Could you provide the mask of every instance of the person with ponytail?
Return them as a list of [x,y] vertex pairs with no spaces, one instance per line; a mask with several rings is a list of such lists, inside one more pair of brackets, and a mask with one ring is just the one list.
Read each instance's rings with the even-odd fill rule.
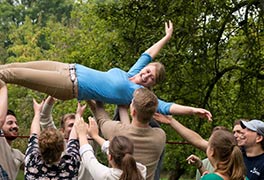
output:
[[[145,180],[147,171],[145,166],[140,163],[136,162],[133,156],[134,148],[132,141],[128,138],[124,136],[114,136],[111,141],[107,141],[99,136],[99,132],[98,127],[96,122],[93,118],[89,117],[89,123],[88,127],[81,117],[78,117],[74,126],[75,127],[80,144],[80,154],[84,165],[89,171],[93,179],[98,180]],[[88,133],[101,147],[102,151],[107,154],[107,158],[111,168],[106,166],[102,164],[96,159],[92,146],[88,144],[87,135]]]
[[237,145],[234,135],[230,132],[226,130],[217,130],[212,133],[209,139],[208,146],[206,152],[207,156],[210,162],[214,168],[214,173],[209,173],[202,168],[199,168],[203,166],[201,161],[196,155],[192,155],[187,158],[188,163],[196,166],[201,171],[202,176],[201,180],[249,180],[246,176],[246,168],[244,164],[242,153],[240,149]]

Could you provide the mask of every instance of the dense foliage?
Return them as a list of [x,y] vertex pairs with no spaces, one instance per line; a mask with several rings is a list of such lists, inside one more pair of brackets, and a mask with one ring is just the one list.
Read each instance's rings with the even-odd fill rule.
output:
[[[20,62],[44,59],[79,63],[100,70],[107,70],[112,67],[118,67],[127,70],[145,50],[164,35],[164,22],[172,20],[174,27],[174,33],[172,39],[162,50],[156,60],[165,64],[167,76],[166,81],[153,89],[159,97],[166,100],[186,105],[207,108],[214,116],[212,124],[193,116],[174,116],[181,122],[188,127],[200,133],[203,137],[208,138],[213,127],[217,125],[222,125],[232,129],[232,122],[238,118],[263,119],[264,113],[263,105],[264,95],[263,83],[264,75],[264,2],[260,0],[205,0],[186,1],[182,0],[171,1],[161,0],[152,1],[112,0],[65,0],[37,1],[19,0],[0,0],[0,51],[1,63]],[[45,95],[9,84],[9,106],[17,112],[20,126],[21,134],[27,135],[32,117],[32,97],[42,100]],[[172,179],[176,179],[183,174],[194,174],[193,169],[187,166],[185,158],[193,152],[204,157],[205,155],[189,145],[175,145],[167,144],[163,170],[169,172]],[[57,101],[53,113],[56,124],[62,114],[68,112],[74,112],[76,108],[76,101],[61,102]],[[184,141],[169,127],[163,124],[162,128],[167,132],[167,141]],[[26,142],[22,141],[15,145],[24,150]],[[112,113],[113,107],[109,106],[108,110]]]

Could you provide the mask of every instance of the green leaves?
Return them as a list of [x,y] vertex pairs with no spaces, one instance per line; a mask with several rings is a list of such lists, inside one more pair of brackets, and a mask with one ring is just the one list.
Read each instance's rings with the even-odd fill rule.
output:
[[[125,0],[121,1],[111,0],[100,1],[96,0],[86,1],[57,0],[51,1],[23,1],[19,4],[14,1],[1,0],[0,5],[0,49],[1,63],[20,62],[45,59],[82,64],[98,70],[107,70],[116,66],[127,71],[135,63],[139,55],[164,35],[164,22],[171,19],[175,28],[172,39],[161,51],[155,60],[163,63],[166,68],[166,81],[154,88],[155,93],[161,98],[168,101],[191,106],[206,108],[212,112],[214,121],[210,124],[203,120],[190,116],[175,116],[186,126],[198,132],[205,138],[209,137],[212,128],[217,125],[222,125],[232,128],[233,121],[238,118],[263,118],[264,111],[263,102],[264,93],[263,89],[264,35],[263,7],[260,0],[230,1],[215,0],[199,1],[186,1],[182,0],[174,1],[157,0],[137,1]],[[20,112],[21,122],[26,123],[23,127],[25,134],[32,117],[32,97],[45,97],[45,95],[12,86],[9,86],[10,106]],[[195,149],[185,145],[168,145],[164,165],[165,170],[173,170],[183,173],[190,170],[183,161]],[[70,101],[56,104],[55,117],[57,124],[59,115],[75,110],[75,102]],[[184,141],[176,135],[170,127],[163,127],[168,134],[167,141]],[[28,110],[22,111],[20,106]],[[202,156],[205,156],[201,152],[197,152]],[[107,109],[112,110],[113,106]]]

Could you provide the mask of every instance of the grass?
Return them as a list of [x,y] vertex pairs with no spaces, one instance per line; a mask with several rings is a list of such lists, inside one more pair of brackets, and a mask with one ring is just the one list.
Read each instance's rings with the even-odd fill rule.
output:
[[21,170],[20,170],[17,176],[16,180],[24,180],[24,172]]

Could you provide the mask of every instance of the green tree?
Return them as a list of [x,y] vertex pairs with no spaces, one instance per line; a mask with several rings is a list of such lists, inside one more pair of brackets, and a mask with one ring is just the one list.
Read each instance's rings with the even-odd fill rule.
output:
[[[161,62],[166,66],[167,80],[154,88],[155,93],[162,99],[186,105],[205,108],[211,111],[214,117],[212,123],[207,123],[205,120],[190,116],[174,116],[186,126],[200,133],[203,137],[208,138],[214,125],[222,125],[231,128],[234,120],[240,118],[254,118],[263,119],[263,78],[264,28],[263,19],[264,5],[261,0],[228,1],[212,0],[203,1],[199,0],[193,1],[140,0],[136,1],[125,0],[121,1],[111,0],[100,0],[83,1],[79,0],[68,6],[69,1],[65,2],[70,12],[61,18],[55,15],[64,7],[62,2],[61,7],[54,8],[57,1],[53,1],[46,12],[53,15],[43,17],[42,11],[38,16],[37,10],[48,8],[48,3],[23,1],[24,5],[33,8],[25,14],[23,23],[16,24],[11,17],[4,22],[10,26],[4,33],[3,42],[0,49],[0,53],[4,55],[4,62],[11,62],[36,60],[41,58],[66,62],[76,62],[100,70],[107,70],[113,67],[119,67],[127,71],[145,50],[164,35],[164,22],[171,19],[174,26],[174,34],[171,40],[161,51],[156,60]],[[188,166],[185,160],[192,152],[205,157],[204,153],[189,145],[177,145],[167,144],[163,169],[169,172],[171,179],[178,179],[184,175],[194,175],[194,169]],[[10,86],[10,103],[14,102],[11,107],[18,109],[20,103],[24,103],[23,107],[30,109],[32,97],[41,97],[45,95]],[[74,101],[56,105],[55,116],[59,116],[62,112],[75,110]],[[167,134],[167,141],[185,141],[169,127],[162,125]],[[5,13],[0,14],[0,18],[7,17],[8,11],[11,15],[15,6],[9,3],[1,7]],[[33,117],[29,109],[22,116]]]

